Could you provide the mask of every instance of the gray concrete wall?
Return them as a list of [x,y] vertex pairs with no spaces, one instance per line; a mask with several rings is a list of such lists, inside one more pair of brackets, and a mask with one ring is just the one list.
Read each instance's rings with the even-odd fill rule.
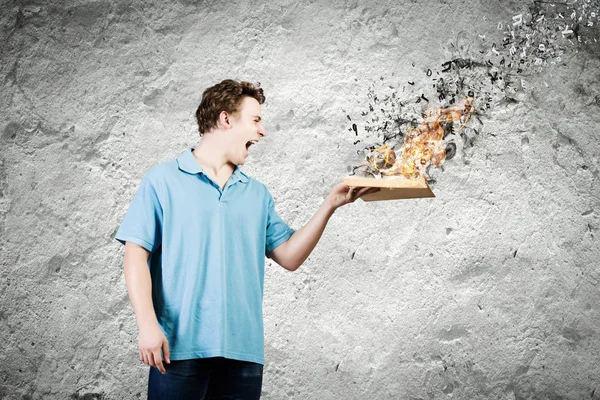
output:
[[[457,134],[458,153],[440,169],[433,170],[435,199],[366,203],[360,201],[337,211],[314,253],[299,271],[290,274],[267,260],[265,291],[266,358],[263,399],[600,399],[599,184],[600,24],[597,1],[581,0],[570,6],[537,3],[537,12],[547,13],[547,26],[531,20],[535,4],[512,1],[313,1],[302,4],[285,0],[266,2],[238,1],[71,1],[3,0],[0,17],[0,263],[0,398],[12,399],[144,399],[148,367],[138,362],[136,325],[123,278],[123,249],[112,239],[144,173],[154,164],[171,159],[199,141],[193,115],[203,89],[227,77],[260,82],[268,99],[262,111],[269,137],[252,151],[244,171],[266,184],[274,195],[280,215],[296,229],[308,220],[330,188],[360,160],[356,152],[381,141],[379,126],[386,118],[373,105],[393,113],[383,94],[395,93],[414,108],[419,95],[431,96],[434,78],[463,76],[481,94],[493,96],[492,107],[480,111],[462,138]],[[500,73],[517,83],[506,89],[490,82],[486,67],[441,66],[452,59],[489,60],[493,42],[501,57],[512,58],[502,39],[528,30],[554,50],[537,66],[533,50],[527,46],[527,69],[505,66]],[[523,14],[523,27],[514,25],[517,14]],[[402,111],[419,117],[417,108]],[[574,34],[560,33],[576,26]]]

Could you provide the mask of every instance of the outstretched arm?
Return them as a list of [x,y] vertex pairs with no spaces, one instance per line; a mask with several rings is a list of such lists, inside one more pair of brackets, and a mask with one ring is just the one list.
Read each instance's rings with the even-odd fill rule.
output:
[[353,202],[363,195],[380,190],[375,188],[362,188],[348,187],[346,184],[342,183],[333,187],[331,191],[310,221],[298,230],[285,242],[269,253],[268,256],[284,268],[294,272],[308,257],[320,239],[325,228],[330,218],[337,208]]

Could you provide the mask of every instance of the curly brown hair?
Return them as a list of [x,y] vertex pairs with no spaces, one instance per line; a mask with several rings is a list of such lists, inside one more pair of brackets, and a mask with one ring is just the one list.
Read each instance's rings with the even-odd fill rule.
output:
[[236,113],[244,97],[251,97],[257,100],[259,104],[263,104],[265,100],[262,88],[257,85],[244,81],[237,81],[228,79],[206,89],[203,93],[201,102],[196,111],[196,117],[200,135],[209,132],[216,127],[219,116],[222,111],[226,111],[230,114]]

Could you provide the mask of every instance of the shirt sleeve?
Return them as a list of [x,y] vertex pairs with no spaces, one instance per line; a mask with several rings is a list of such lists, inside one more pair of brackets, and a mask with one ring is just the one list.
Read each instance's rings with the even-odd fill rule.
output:
[[152,253],[162,244],[162,233],[163,211],[155,188],[147,177],[144,177],[136,194],[130,205],[128,210],[115,236],[116,240],[123,244],[128,241],[133,242],[143,247]]
[[269,194],[267,223],[266,232],[266,253],[267,257],[269,253],[280,245],[287,241],[295,231],[292,229],[280,218],[275,209],[275,205],[271,195]]

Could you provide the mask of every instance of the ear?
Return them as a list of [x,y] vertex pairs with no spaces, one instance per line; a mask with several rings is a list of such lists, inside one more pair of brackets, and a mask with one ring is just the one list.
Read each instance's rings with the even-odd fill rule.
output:
[[231,115],[227,112],[225,111],[221,111],[218,118],[217,125],[225,129],[229,129],[232,127],[231,122]]

